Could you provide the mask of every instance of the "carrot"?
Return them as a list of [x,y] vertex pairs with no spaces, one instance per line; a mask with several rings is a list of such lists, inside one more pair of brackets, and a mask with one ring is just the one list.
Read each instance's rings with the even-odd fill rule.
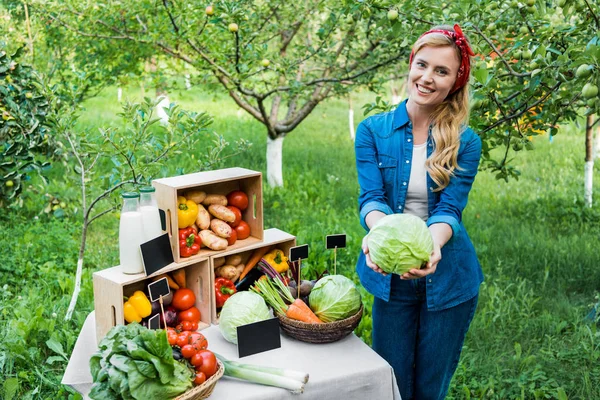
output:
[[240,281],[253,269],[266,253],[270,250],[270,245],[269,247],[265,247],[259,248],[254,251],[246,264],[244,269],[240,275],[239,279]]
[[304,302],[300,299],[296,299],[293,303],[289,305],[286,314],[288,318],[308,323],[323,323]]
[[172,275],[174,279],[180,287],[185,288],[186,286],[186,273],[184,267],[180,269],[172,272]]

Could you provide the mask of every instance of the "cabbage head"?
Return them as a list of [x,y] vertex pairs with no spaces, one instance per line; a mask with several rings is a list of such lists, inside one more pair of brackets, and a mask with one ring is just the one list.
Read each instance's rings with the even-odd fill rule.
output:
[[368,247],[371,260],[387,273],[403,274],[414,268],[419,268],[424,262],[428,261],[433,250],[433,240],[431,234],[424,221],[419,217],[409,214],[392,214],[384,217],[371,229],[368,235]]
[[361,296],[353,281],[341,275],[329,275],[318,280],[309,295],[309,302],[311,310],[324,322],[331,322],[345,319],[357,313],[361,306]]
[[234,294],[226,301],[220,313],[219,328],[221,333],[226,340],[237,345],[237,327],[240,326],[265,320],[272,317],[265,302],[261,296],[255,293],[246,291],[242,291]]

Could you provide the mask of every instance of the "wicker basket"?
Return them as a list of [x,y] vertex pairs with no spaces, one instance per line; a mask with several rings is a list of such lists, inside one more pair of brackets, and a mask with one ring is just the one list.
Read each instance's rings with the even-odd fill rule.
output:
[[312,324],[294,320],[282,315],[277,315],[279,319],[282,330],[288,335],[298,340],[311,343],[328,343],[337,341],[349,335],[358,325],[362,317],[363,311],[362,304],[359,311],[352,316],[342,320],[329,323],[317,324]]
[[193,388],[189,390],[183,394],[175,398],[175,400],[202,400],[208,398],[212,393],[216,385],[218,380],[223,376],[224,372],[224,366],[222,362],[217,359],[218,367],[217,372],[202,384]]

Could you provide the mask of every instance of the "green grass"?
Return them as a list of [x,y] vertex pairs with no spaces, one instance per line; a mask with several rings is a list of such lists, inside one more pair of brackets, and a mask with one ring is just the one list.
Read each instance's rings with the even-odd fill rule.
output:
[[[595,325],[582,321],[600,288],[600,273],[597,241],[600,236],[600,206],[587,209],[582,205],[584,137],[572,129],[561,132],[550,144],[546,136],[534,139],[536,150],[518,155],[514,163],[522,172],[521,180],[504,183],[485,171],[479,172],[464,218],[487,278],[481,289],[479,306],[448,398],[524,399],[545,398],[600,399],[600,336]],[[74,202],[69,202],[67,219],[57,220],[39,213],[46,201],[45,192],[66,200],[77,197],[77,188],[63,176],[59,164],[50,173],[51,183],[45,189],[34,183],[27,193],[23,210],[0,210],[0,223],[4,234],[0,236],[0,288],[0,398],[17,398],[60,398],[73,397],[59,383],[69,354],[87,313],[93,309],[91,272],[117,264],[117,218],[107,217],[92,226],[89,235],[82,291],[74,321],[66,324],[62,321],[69,301],[78,250],[79,234]],[[354,266],[364,232],[358,222],[356,201],[358,193],[353,151],[347,125],[347,102],[332,101],[318,107],[312,115],[284,140],[284,188],[264,188],[265,228],[276,227],[296,235],[299,242],[311,245],[308,263],[313,271],[332,267],[333,254],[323,248],[326,234],[347,233],[349,247],[338,252],[338,271],[355,278]],[[171,94],[187,109],[210,112],[216,118],[212,128],[230,141],[243,137],[254,143],[250,152],[228,160],[221,167],[240,166],[265,172],[266,133],[260,124],[237,108],[229,99],[192,90]],[[86,103],[86,109],[79,123],[83,129],[119,123],[115,88]],[[370,340],[370,315],[365,315],[357,333],[369,344]],[[373,100],[368,93],[353,98],[355,106]],[[126,88],[124,95],[135,99],[140,92]],[[363,289],[368,313],[372,299]],[[362,112],[356,109],[356,123],[362,119]],[[597,202],[600,184],[596,178],[595,190]],[[189,153],[200,154],[204,149],[200,146]]]

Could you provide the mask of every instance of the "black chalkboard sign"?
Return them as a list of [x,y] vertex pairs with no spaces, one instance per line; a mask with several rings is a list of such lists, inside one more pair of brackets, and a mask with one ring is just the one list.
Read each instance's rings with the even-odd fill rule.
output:
[[346,234],[336,234],[334,235],[330,235],[326,236],[326,248],[328,249],[341,248],[345,248],[346,246]]
[[148,288],[150,300],[152,302],[159,301],[161,296],[164,297],[170,294],[170,289],[168,283],[167,278],[163,278],[149,284]]
[[289,260],[293,262],[303,259],[307,259],[308,258],[309,248],[307,244],[303,245],[294,247],[291,248],[289,254]]
[[141,244],[140,247],[145,274],[150,275],[158,271],[168,265],[174,262],[174,259],[171,247],[168,232],[147,242]]
[[262,352],[279,348],[281,347],[280,331],[278,317],[237,327],[238,347],[238,357],[243,357]]
[[148,327],[149,329],[153,329],[155,330],[160,329],[160,314],[157,314],[153,316],[148,320]]

